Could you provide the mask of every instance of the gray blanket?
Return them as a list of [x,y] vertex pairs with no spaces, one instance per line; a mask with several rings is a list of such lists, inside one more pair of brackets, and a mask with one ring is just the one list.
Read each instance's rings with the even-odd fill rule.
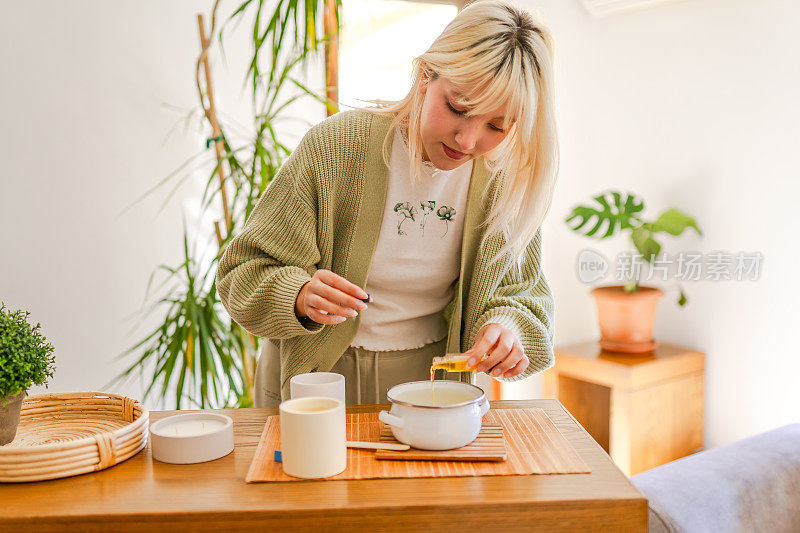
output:
[[658,467],[633,477],[632,481],[650,501],[649,532],[745,532],[800,533],[800,424],[792,424],[720,447],[701,452]]

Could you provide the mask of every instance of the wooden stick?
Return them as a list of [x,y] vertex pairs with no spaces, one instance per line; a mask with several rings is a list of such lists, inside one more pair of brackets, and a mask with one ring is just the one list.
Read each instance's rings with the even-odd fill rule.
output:
[[338,53],[339,49],[338,36],[338,20],[336,10],[336,0],[326,0],[324,12],[324,27],[325,35],[330,38],[325,40],[325,59],[326,81],[326,98],[335,105],[333,110],[326,105],[327,117],[338,111]]
[[[251,398],[253,397],[251,393],[254,385],[254,378],[255,370],[253,366],[254,359],[248,357],[243,361],[245,373],[245,386]],[[257,338],[252,333],[248,333],[251,348],[255,354],[258,344]],[[264,342],[270,342],[265,340]]]
[[[218,241],[218,243],[221,247],[223,241],[223,239],[218,221],[214,222],[216,236]],[[218,254],[221,258],[222,253],[222,249],[220,248],[219,254]]]
[[[197,62],[203,66],[206,85],[206,95],[208,99],[208,108],[200,98],[205,115],[211,124],[213,139],[218,139],[222,134],[216,114],[210,65],[208,59],[208,50],[210,46],[210,38],[206,36],[204,18],[202,14],[197,15],[201,49],[201,54]],[[222,150],[224,145],[221,140],[216,140],[214,144],[218,163],[217,169],[220,183],[220,188],[224,218],[227,230],[226,235],[230,235],[232,228],[232,214],[230,210],[224,185],[225,179]],[[242,344],[241,349],[245,394],[252,399],[253,395],[254,373],[253,362],[246,345]],[[214,221],[215,231],[219,246],[221,247],[224,239],[218,222]],[[256,342],[254,335],[249,333],[249,343],[255,352]],[[214,6],[212,20],[212,38],[213,36],[214,20],[219,1],[217,0]],[[244,330],[237,323],[232,327],[240,330],[240,336],[244,334]],[[199,72],[197,83],[200,91]]]
[[346,443],[347,447],[352,448],[375,449],[379,449],[401,451],[409,450],[411,446],[405,444],[382,442],[347,441]]
[[[213,138],[218,139],[221,132],[218,121],[216,116],[211,73],[207,52],[210,46],[210,41],[206,36],[205,31],[204,18],[202,14],[197,15],[201,47],[201,53],[200,60],[202,63],[205,75],[206,87],[206,95],[208,99],[208,107],[201,101],[206,115],[212,126]],[[220,183],[220,188],[223,207],[224,219],[226,224],[227,234],[230,234],[232,227],[232,216],[229,209],[226,191],[224,185],[225,178],[222,160],[223,159],[222,152],[223,144],[221,140],[217,140],[214,144],[218,163],[218,172]]]

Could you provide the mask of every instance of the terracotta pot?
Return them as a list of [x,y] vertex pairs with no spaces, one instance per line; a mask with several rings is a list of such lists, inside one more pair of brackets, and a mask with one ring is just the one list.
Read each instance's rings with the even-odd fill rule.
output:
[[626,293],[623,286],[617,285],[594,288],[591,293],[596,299],[601,336],[600,345],[603,350],[626,353],[643,353],[651,351],[658,345],[652,336],[658,299],[663,295],[663,291],[657,288],[640,286],[638,291]]
[[4,445],[13,441],[16,435],[22,401],[27,391],[23,391],[15,395],[0,398],[0,445]]

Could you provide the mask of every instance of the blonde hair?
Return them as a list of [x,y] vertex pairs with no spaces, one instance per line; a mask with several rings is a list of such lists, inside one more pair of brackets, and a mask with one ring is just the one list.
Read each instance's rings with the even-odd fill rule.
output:
[[502,234],[506,240],[492,262],[508,254],[520,266],[526,249],[535,236],[550,208],[557,174],[559,153],[554,112],[553,83],[553,42],[550,32],[530,13],[506,0],[481,0],[468,5],[456,15],[427,51],[413,60],[412,87],[404,99],[394,102],[367,100],[379,106],[361,109],[394,117],[383,146],[384,159],[388,164],[391,147],[388,142],[393,132],[398,131],[407,139],[413,169],[418,175],[422,166],[422,143],[419,133],[421,112],[425,95],[419,91],[424,79],[446,78],[462,96],[469,93],[478,96],[471,100],[457,99],[455,103],[466,108],[468,117],[492,112],[498,104],[505,102],[507,107],[503,129],[509,132],[501,144],[484,156],[491,177],[484,195],[494,189],[494,204],[486,222],[488,226],[481,245],[493,234]]

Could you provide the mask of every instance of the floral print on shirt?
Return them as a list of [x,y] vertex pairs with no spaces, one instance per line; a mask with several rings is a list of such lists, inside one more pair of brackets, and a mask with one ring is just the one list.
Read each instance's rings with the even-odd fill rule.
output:
[[[417,215],[421,211],[422,215],[419,222],[419,227],[424,237],[428,215],[432,213],[436,207],[436,200],[430,200],[423,202],[419,202],[420,211],[409,201],[395,203],[394,210],[398,217],[397,232],[398,236],[407,236],[407,232],[403,230],[402,226],[405,221],[409,219],[413,222],[417,222]],[[456,209],[442,204],[436,211],[436,215],[440,220],[444,222],[445,227],[441,237],[442,239],[446,236],[449,229],[449,223],[454,221],[456,214]]]

